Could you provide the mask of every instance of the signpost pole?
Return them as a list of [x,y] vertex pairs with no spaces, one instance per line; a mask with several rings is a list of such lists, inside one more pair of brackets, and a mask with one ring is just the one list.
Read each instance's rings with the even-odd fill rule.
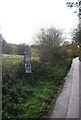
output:
[[28,46],[25,48],[24,55],[25,53],[25,73],[28,73],[26,74],[31,73],[31,52]]

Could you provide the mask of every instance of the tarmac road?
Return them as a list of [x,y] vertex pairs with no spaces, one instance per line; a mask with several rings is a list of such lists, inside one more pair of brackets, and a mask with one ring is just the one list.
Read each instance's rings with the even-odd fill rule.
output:
[[79,104],[79,93],[81,97],[81,92],[79,92],[81,89],[81,87],[79,89],[79,84],[81,85],[80,83],[81,77],[80,70],[81,72],[81,62],[80,64],[78,58],[76,58],[74,59],[73,60],[70,71],[68,73],[65,79],[65,83],[63,88],[62,91],[58,97],[54,106],[54,109],[52,113],[49,118],[67,118],[65,119],[69,118],[73,118],[77,119],[75,118],[79,119],[81,116],[80,112],[81,104],[81,99]]

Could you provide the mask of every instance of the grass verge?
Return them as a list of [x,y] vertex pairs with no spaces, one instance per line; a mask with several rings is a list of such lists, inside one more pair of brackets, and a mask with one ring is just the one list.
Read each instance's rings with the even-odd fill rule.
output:
[[[18,64],[14,67],[12,64],[11,68],[9,65],[7,66],[4,66],[3,73],[4,73],[6,69],[6,73],[4,74],[3,75],[3,118],[8,118],[13,119],[13,118],[17,119],[24,118],[28,119],[31,118],[43,118],[45,113],[48,109],[50,107],[50,103],[52,99],[54,99],[59,90],[60,86],[62,86],[64,82],[64,78],[70,67],[72,60],[70,59],[65,59],[64,61],[60,61],[59,63],[54,66],[47,64],[43,65],[37,62],[35,62],[33,67],[32,69],[32,73],[30,77],[29,75],[29,79],[26,75],[24,77],[24,72],[22,72],[22,70],[24,71],[24,67],[19,62],[19,67]],[[22,79],[18,78],[21,77],[22,74],[23,78]],[[8,71],[7,72],[7,68],[8,66]],[[12,68],[13,66],[13,69],[10,69]],[[40,70],[39,68],[40,66]],[[39,71],[36,71],[37,70]]]

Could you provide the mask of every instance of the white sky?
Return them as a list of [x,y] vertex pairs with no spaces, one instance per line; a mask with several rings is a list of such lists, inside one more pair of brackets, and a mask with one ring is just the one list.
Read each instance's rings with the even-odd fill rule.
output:
[[72,31],[73,28],[76,27],[78,17],[76,17],[77,15],[73,13],[73,11],[66,7],[65,3],[68,1],[73,1],[71,0],[36,0],[0,0],[0,20],[1,32],[3,36],[8,43],[13,43],[17,44],[22,43],[32,44],[34,43],[33,36],[37,33],[38,33],[41,28],[43,27],[47,27],[54,26],[58,28],[62,28],[64,31],[64,36],[67,36],[69,40],[70,35],[69,32]]

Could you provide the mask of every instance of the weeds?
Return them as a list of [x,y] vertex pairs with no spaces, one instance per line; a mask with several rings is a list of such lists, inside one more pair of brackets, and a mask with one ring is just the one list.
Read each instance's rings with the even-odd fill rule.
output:
[[72,60],[70,59],[64,59],[63,61],[59,61],[56,65],[54,65],[50,63],[42,64],[41,62],[37,61],[32,61],[32,73],[29,75],[25,74],[24,69],[24,61],[18,63],[18,62],[14,64],[8,62],[8,64],[7,65],[4,61],[3,66],[3,88],[2,86],[3,92],[2,90],[3,96],[3,118],[11,118],[9,119],[18,118],[42,118],[45,112],[49,107],[50,101],[54,98],[58,91],[60,85],[62,85],[64,77],[68,71],[68,70],[70,67]]

